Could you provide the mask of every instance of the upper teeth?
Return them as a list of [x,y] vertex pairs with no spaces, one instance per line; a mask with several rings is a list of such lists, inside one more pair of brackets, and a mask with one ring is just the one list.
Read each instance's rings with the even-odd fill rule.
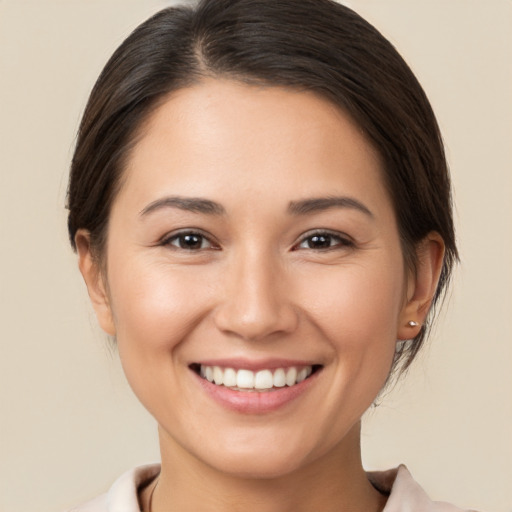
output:
[[222,368],[218,366],[212,366],[200,365],[200,376],[217,385],[222,385],[233,388],[262,390],[269,389],[276,387],[292,386],[306,379],[312,372],[312,366],[308,366],[297,369],[297,367],[279,368],[274,370],[266,369],[255,372],[245,369]]

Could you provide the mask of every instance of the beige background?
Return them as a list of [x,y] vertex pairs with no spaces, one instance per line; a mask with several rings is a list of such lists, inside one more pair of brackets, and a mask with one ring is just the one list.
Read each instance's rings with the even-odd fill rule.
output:
[[[48,512],[61,510],[103,491],[124,469],[158,458],[155,424],[131,395],[104,335],[97,328],[66,237],[64,203],[68,167],[79,117],[93,82],[111,52],[135,25],[169,2],[153,0],[0,0],[0,336],[0,511]],[[348,3],[375,24],[393,41],[415,70],[431,99],[443,129],[456,191],[458,234],[462,258],[451,300],[427,351],[406,380],[369,415],[364,434],[365,463],[368,468],[385,468],[404,461],[432,496],[487,511],[512,512],[512,264],[512,3],[508,0],[354,0]]]

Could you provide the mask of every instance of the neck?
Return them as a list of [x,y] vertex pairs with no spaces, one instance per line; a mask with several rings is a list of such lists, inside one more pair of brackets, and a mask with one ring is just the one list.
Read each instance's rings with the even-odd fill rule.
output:
[[384,507],[385,499],[369,482],[363,469],[360,454],[360,425],[358,424],[347,435],[340,444],[318,459],[288,474],[270,478],[248,478],[219,471],[193,456],[160,429],[160,439],[162,459],[162,469],[152,501],[152,512],[167,511],[238,512],[304,512],[314,510],[345,512],[380,512]]

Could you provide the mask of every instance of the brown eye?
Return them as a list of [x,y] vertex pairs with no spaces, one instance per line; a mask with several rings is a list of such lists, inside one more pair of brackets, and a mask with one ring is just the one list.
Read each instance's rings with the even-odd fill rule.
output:
[[302,240],[296,247],[297,249],[324,250],[340,248],[354,245],[350,240],[340,235],[328,232],[318,232],[305,236]]
[[322,249],[330,247],[333,245],[333,237],[329,235],[315,235],[310,237],[305,241],[308,248],[313,249]]
[[189,251],[196,251],[214,248],[213,244],[202,234],[194,232],[183,232],[174,235],[166,239],[163,243],[164,245],[168,245],[174,248]]

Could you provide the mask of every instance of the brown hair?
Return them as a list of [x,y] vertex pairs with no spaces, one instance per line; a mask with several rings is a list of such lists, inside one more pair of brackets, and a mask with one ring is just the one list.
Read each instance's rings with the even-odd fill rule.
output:
[[[314,92],[326,98],[349,114],[381,155],[385,182],[395,210],[405,260],[409,268],[414,270],[416,261],[415,246],[431,231],[437,231],[445,242],[446,250],[441,276],[434,300],[435,305],[445,289],[457,256],[452,215],[450,180],[439,128],[426,95],[410,69],[394,48],[377,30],[349,8],[328,0],[203,0],[194,8],[184,6],[164,9],[139,26],[118,48],[105,66],[92,91],[80,125],[76,147],[71,167],[68,194],[68,228],[72,247],[78,228],[89,230],[92,250],[101,258],[107,234],[110,208],[119,188],[124,165],[136,140],[137,131],[150,114],[170,92],[189,86],[207,76],[220,76],[243,82],[287,87]],[[422,345],[429,326],[427,321],[414,341],[399,346],[394,367],[407,368]]]

